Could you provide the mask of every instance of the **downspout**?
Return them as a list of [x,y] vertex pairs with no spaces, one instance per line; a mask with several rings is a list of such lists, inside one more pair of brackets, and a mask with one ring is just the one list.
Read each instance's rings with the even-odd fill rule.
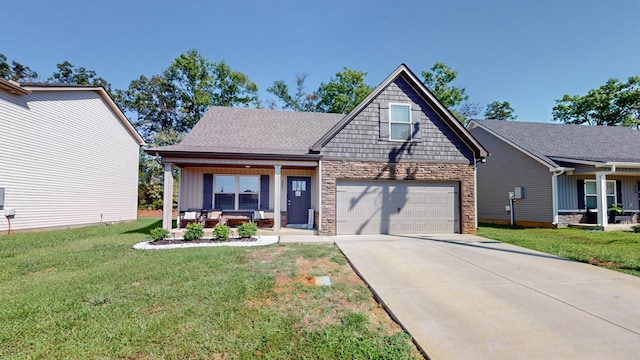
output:
[[557,226],[559,221],[558,208],[558,189],[557,178],[565,172],[566,168],[555,169],[552,176],[552,207],[553,219],[552,224]]
[[477,174],[477,158],[476,160],[474,156],[474,217],[475,219],[474,224],[474,228],[477,232],[478,226],[478,204],[477,195],[478,191]]

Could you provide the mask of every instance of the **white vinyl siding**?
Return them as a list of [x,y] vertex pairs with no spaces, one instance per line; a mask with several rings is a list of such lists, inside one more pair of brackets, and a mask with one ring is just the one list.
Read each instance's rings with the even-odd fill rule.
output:
[[[15,208],[15,217],[10,224],[12,229],[24,229],[69,226],[136,219],[139,145],[97,92],[88,91],[34,91],[31,95],[13,96],[0,91],[0,124],[2,131],[0,146],[0,187],[5,189],[5,207]],[[0,231],[7,230],[7,224],[0,220]]]

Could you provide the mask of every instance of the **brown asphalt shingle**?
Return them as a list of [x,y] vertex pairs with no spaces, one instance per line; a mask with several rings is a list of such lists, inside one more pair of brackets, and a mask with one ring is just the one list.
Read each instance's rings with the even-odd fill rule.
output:
[[167,150],[190,151],[217,153],[276,154],[289,155],[301,155],[308,154],[309,148],[313,144],[336,124],[345,115],[339,114],[283,111],[262,109],[236,108],[212,106],[179,145],[163,147]]

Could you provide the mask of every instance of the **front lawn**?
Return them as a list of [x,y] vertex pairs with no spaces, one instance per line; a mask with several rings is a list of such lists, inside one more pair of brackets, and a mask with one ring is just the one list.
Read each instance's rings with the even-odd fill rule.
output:
[[614,232],[607,232],[570,228],[556,229],[534,228],[521,228],[480,224],[477,235],[484,237],[575,260],[592,264],[640,276],[640,233],[618,231]]
[[[134,223],[47,232],[19,233],[0,237],[0,358],[37,358],[76,359],[117,358],[142,359],[242,359],[261,358],[284,359],[384,359],[421,358],[410,339],[374,300],[371,293],[350,267],[338,249],[331,245],[296,245],[243,248],[226,247],[144,251],[131,250],[132,245],[143,240],[151,229],[160,225],[156,218],[142,218]],[[332,287],[319,287],[312,284],[316,275],[329,275],[333,283]]]

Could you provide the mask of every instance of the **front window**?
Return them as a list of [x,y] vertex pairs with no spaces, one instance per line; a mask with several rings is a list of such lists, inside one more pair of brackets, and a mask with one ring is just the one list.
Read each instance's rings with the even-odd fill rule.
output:
[[[587,208],[597,208],[597,184],[595,180],[585,180],[584,184],[585,204]],[[616,180],[606,180],[606,188],[607,208],[611,207],[612,205],[616,203]]]
[[411,140],[411,112],[410,105],[402,104],[390,104],[390,139],[395,140],[404,141]]
[[244,210],[253,210],[258,209],[259,189],[259,178],[255,176],[239,176],[239,197],[238,208]]
[[236,191],[235,184],[235,176],[215,176],[215,186],[214,207],[218,209],[227,210],[235,210],[235,195]]
[[215,185],[214,208],[224,210],[254,210],[259,208],[259,176],[237,176],[221,175],[215,177]]

